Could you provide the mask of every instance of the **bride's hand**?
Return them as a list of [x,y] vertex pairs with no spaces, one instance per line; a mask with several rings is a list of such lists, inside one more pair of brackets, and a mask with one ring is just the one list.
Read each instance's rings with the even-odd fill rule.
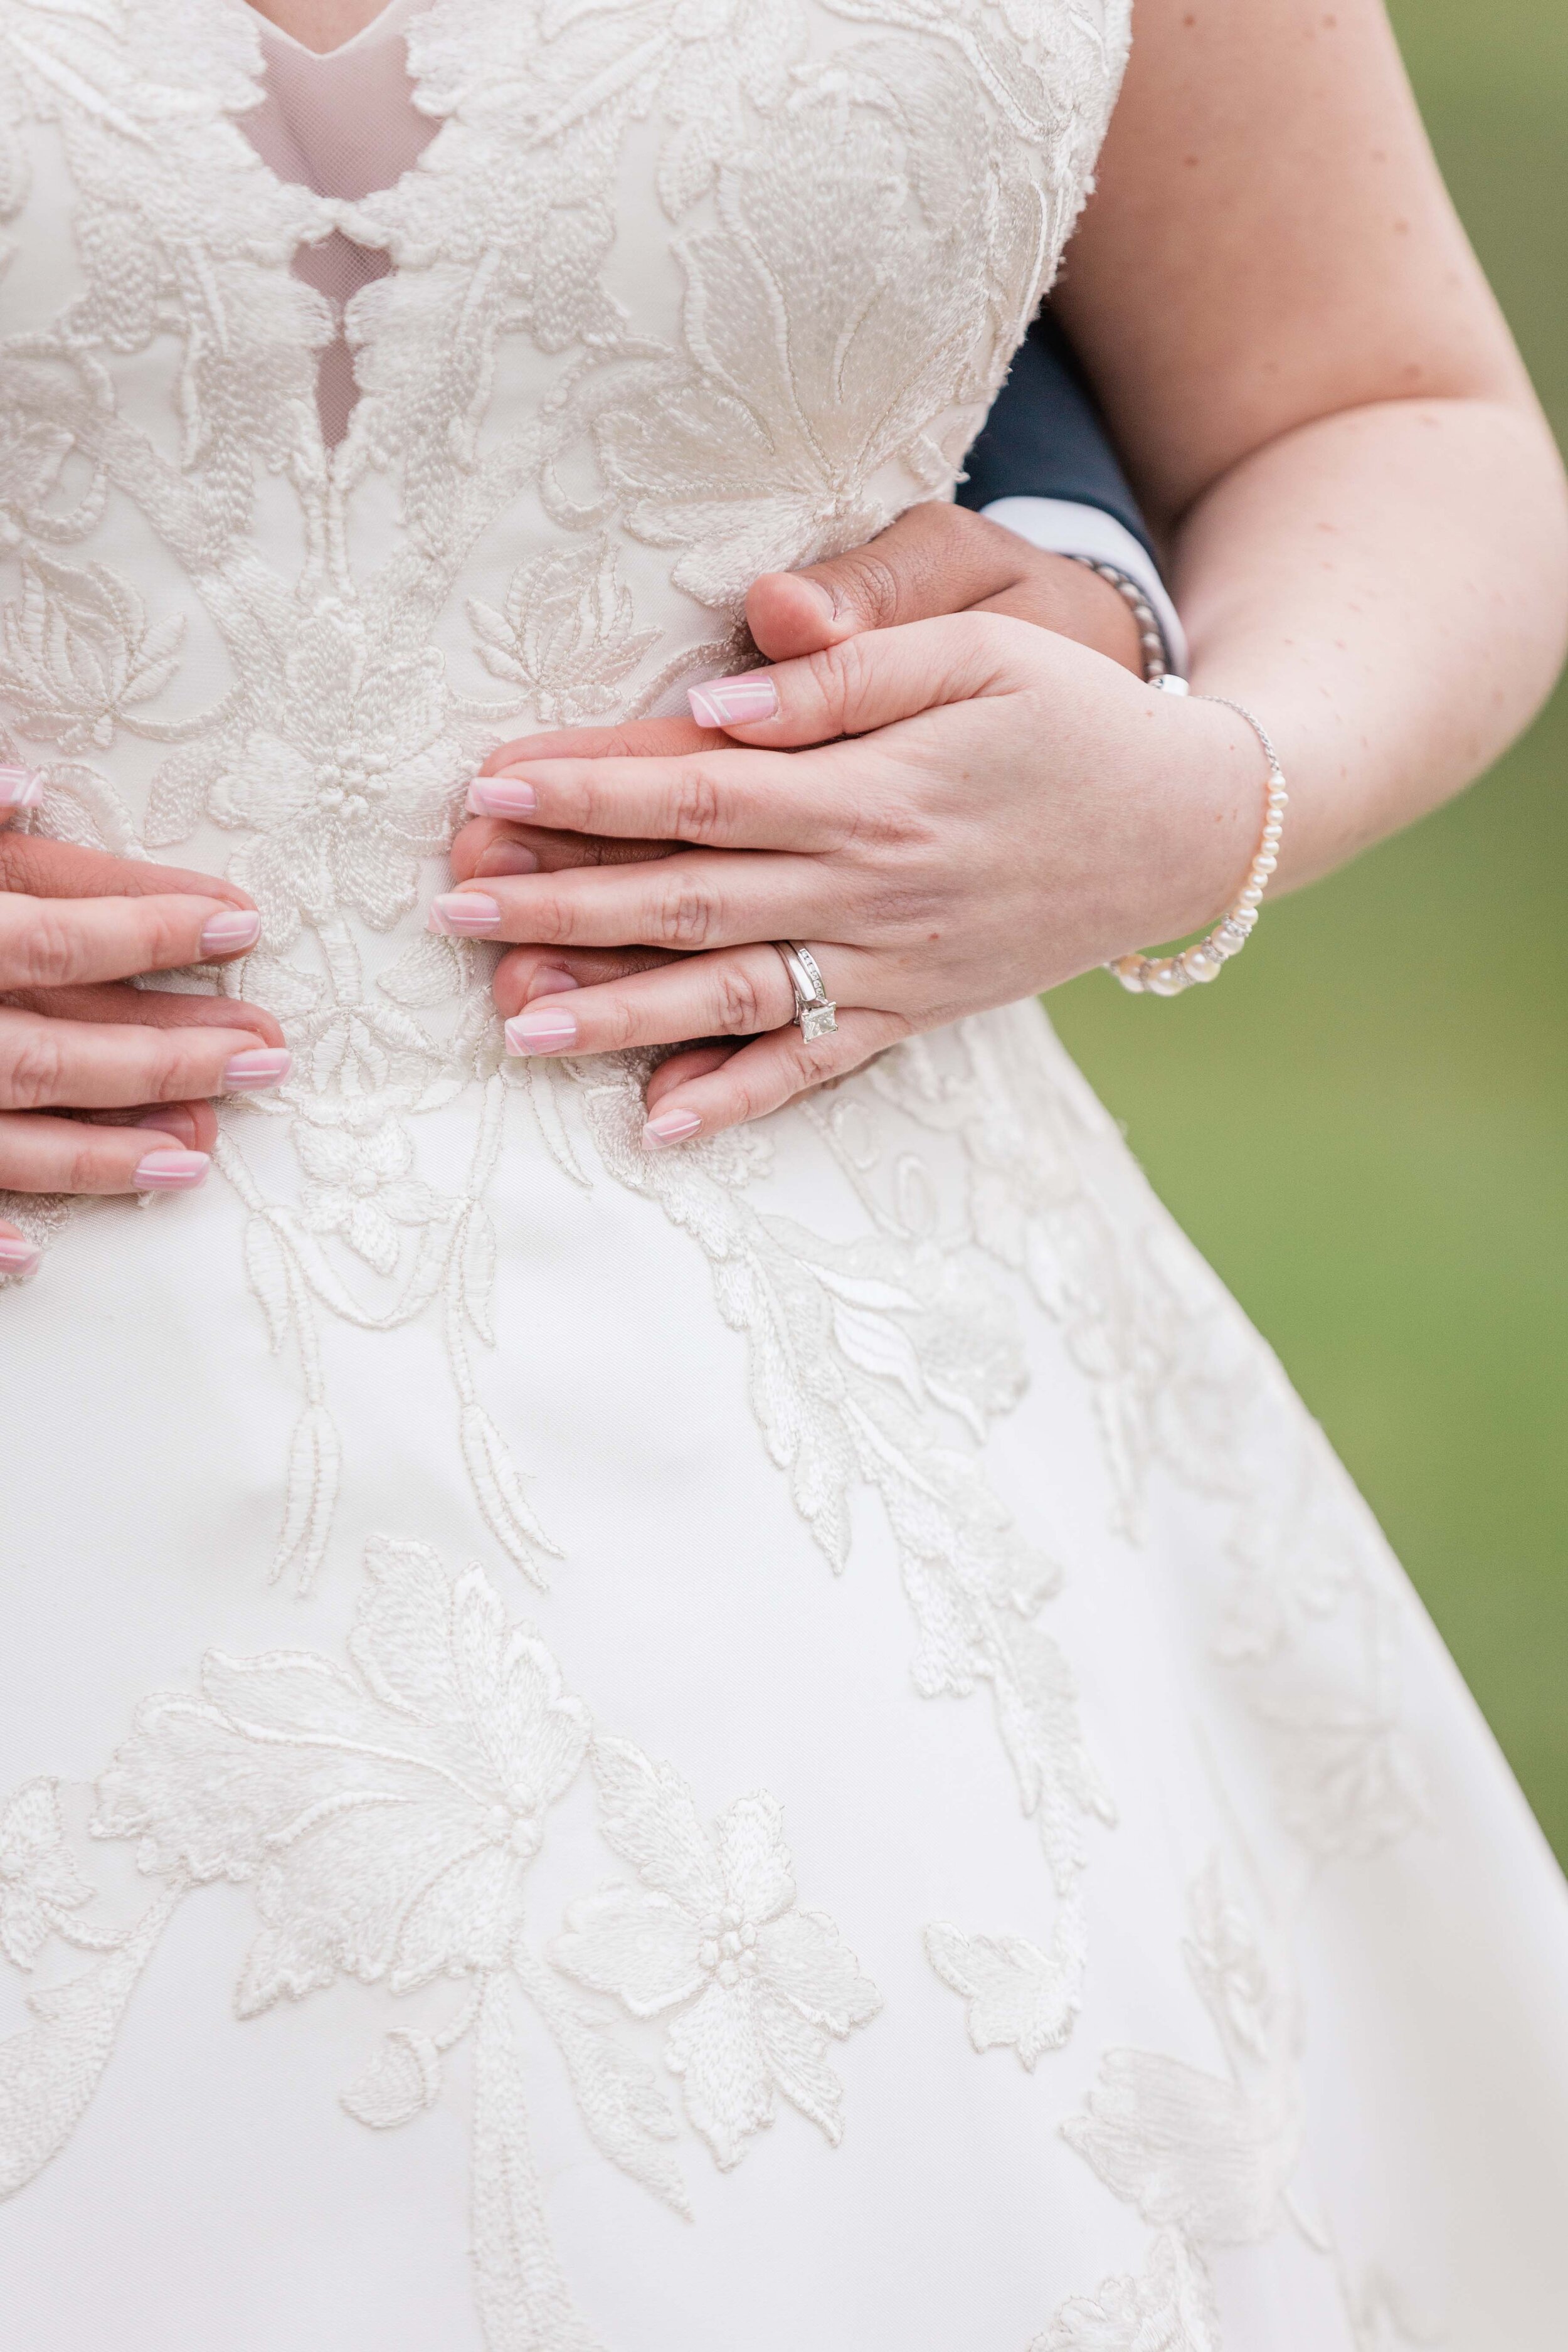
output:
[[[101,1193],[187,1187],[204,1176],[217,1128],[209,1097],[235,1088],[276,1084],[288,1066],[278,1024],[259,1007],[216,996],[131,988],[121,983],[135,974],[232,959],[252,946],[259,921],[246,893],[213,877],[0,830],[0,1191]],[[38,1253],[16,1225],[0,1221],[0,1276],[30,1274]],[[25,778],[0,809],[0,829],[28,802]]]
[[[735,743],[672,756],[526,759],[505,771],[535,829],[680,845],[648,862],[491,877],[437,899],[432,920],[461,934],[523,943],[502,963],[497,994],[524,1004],[507,1030],[514,1052],[574,1054],[743,1035],[740,1050],[704,1046],[665,1061],[649,1084],[648,1141],[667,1144],[762,1115],[859,1065],[902,1036],[1039,992],[1105,960],[1205,924],[1240,886],[1264,822],[1265,777],[1258,744],[1245,723],[1223,707],[1156,695],[1105,657],[1001,614],[971,614],[863,634],[825,651],[702,688]],[[808,945],[839,1008],[837,1034],[805,1043],[775,940]],[[635,945],[670,959],[631,976],[595,981],[594,958]],[[541,971],[580,982],[530,993]]]
[[[755,583],[746,603],[752,640],[769,659],[782,660],[818,652],[866,631],[969,611],[1005,614],[1094,649],[1141,677],[1143,656],[1137,625],[1119,591],[1081,562],[1037,549],[1015,532],[956,506],[939,501],[913,507],[868,544],[795,572],[765,574]],[[453,841],[452,866],[458,882],[580,866],[641,862],[668,854],[668,843],[582,837],[502,816],[508,767],[521,758],[679,755],[721,743],[723,736],[685,716],[552,732],[506,744],[490,755],[471,804],[477,810]],[[605,981],[668,961],[661,951],[639,947],[541,960],[509,959],[498,975],[497,1000],[502,1013],[517,1013],[529,995]],[[484,782],[496,779],[494,800],[486,799]]]
[[[1142,649],[1137,625],[1122,594],[1083,562],[1037,549],[1015,532],[962,508],[940,500],[910,508],[873,541],[797,572],[764,574],[750,591],[745,615],[754,642],[766,659],[777,661],[816,653],[867,631],[971,610],[1005,614],[1089,646],[1142,677]],[[451,855],[458,880],[604,862],[633,862],[663,853],[664,844],[579,840],[511,821],[497,807],[476,815],[458,833]],[[483,777],[497,776],[520,757],[679,753],[716,742],[718,736],[684,716],[597,729],[565,730],[505,744],[486,760]],[[628,958],[595,973],[633,968]]]

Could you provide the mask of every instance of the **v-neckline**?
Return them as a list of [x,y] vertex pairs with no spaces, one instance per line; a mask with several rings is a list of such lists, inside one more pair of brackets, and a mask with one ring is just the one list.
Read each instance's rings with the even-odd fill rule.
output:
[[269,40],[277,42],[294,54],[325,65],[348,57],[363,44],[367,45],[378,35],[384,37],[389,28],[387,20],[396,18],[404,21],[427,5],[427,0],[386,0],[375,16],[345,40],[326,51],[315,50],[247,0],[237,1],[256,22],[264,44]]
[[[315,68],[329,75],[343,59],[404,34],[409,25],[431,13],[440,0],[388,0],[376,16],[348,41],[325,53],[312,51],[251,5],[249,0],[206,0],[218,15],[245,19],[255,44],[247,71],[258,104],[268,96],[269,51],[292,70],[301,67],[307,76]],[[250,151],[257,166],[275,187],[301,189],[323,208],[323,215],[335,227],[341,212],[368,200],[383,201],[397,193],[417,173],[429,148],[437,144],[448,125],[437,121],[429,141],[389,182],[362,196],[329,196],[310,182],[290,179],[251,142],[242,123],[230,115],[230,130]],[[408,76],[417,112],[418,79],[409,60]]]

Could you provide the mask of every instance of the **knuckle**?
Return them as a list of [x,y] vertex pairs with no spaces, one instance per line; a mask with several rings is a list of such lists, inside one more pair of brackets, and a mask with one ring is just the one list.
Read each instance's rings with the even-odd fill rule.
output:
[[716,781],[698,764],[684,764],[676,770],[668,788],[668,830],[674,839],[710,840],[719,829],[722,797]]
[[749,1035],[759,1034],[766,1024],[760,999],[760,991],[751,973],[742,965],[721,967],[715,975],[713,1013],[715,1034]]
[[784,1066],[794,1092],[818,1084],[831,1072],[836,1061],[836,1053],[833,1045],[825,1040],[815,1046],[799,1040],[786,1046]]
[[617,995],[612,991],[606,994],[596,1011],[597,1023],[601,1032],[601,1051],[623,1051],[640,1042],[635,1004]]
[[715,930],[716,911],[711,894],[700,885],[684,877],[668,885],[656,908],[656,935],[660,942],[678,948],[690,950],[702,948]]
[[68,1192],[91,1192],[100,1190],[108,1172],[109,1155],[102,1143],[91,1138],[88,1130],[70,1121],[61,1121],[61,1126],[78,1137],[68,1148],[60,1189]]
[[62,906],[49,900],[37,900],[19,933],[13,940],[7,961],[10,976],[17,985],[53,986],[67,982],[75,977],[79,958],[73,928]]
[[849,562],[849,604],[874,627],[889,626],[896,621],[900,608],[901,583],[899,568],[887,553],[874,543],[859,551]]
[[869,647],[869,637],[847,637],[808,657],[820,695],[844,727],[853,727],[872,676],[872,651]]
[[0,1028],[0,1102],[5,1108],[27,1110],[46,1107],[58,1101],[65,1071],[60,1042],[52,1024],[29,1022],[22,1025]]
[[774,1087],[764,1087],[744,1073],[736,1073],[731,1079],[733,1108],[738,1121],[744,1123],[764,1115],[774,1108],[779,1097],[779,1090]]
[[188,913],[183,918],[173,909],[162,908],[143,912],[144,935],[136,957],[139,970],[173,969],[200,954],[199,924],[194,924]]
[[574,935],[574,928],[570,902],[563,897],[541,893],[536,897],[531,896],[527,908],[528,927],[538,944],[557,944],[569,940]]

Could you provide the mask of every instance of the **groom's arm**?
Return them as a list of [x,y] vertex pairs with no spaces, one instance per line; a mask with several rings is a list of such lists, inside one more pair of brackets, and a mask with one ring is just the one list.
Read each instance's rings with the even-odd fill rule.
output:
[[1181,625],[1161,575],[1152,535],[1121,465],[1091,390],[1058,321],[1047,307],[1037,316],[966,462],[967,477],[956,494],[959,503],[1009,529],[1047,552],[1110,564],[1140,587],[1157,615],[1170,667],[1185,672],[1185,646]]

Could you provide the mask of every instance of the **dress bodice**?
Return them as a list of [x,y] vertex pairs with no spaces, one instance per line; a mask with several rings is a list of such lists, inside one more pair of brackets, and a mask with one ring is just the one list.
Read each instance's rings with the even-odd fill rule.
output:
[[[302,68],[321,68],[237,0],[0,0],[0,187],[10,259],[0,298],[0,740],[47,776],[46,830],[231,874],[264,911],[262,949],[223,982],[271,1006],[300,1046],[293,1101],[321,1128],[349,1096],[359,1131],[468,1076],[492,1051],[481,954],[425,937],[418,908],[469,776],[492,745],[533,728],[650,712],[743,654],[739,612],[752,579],[863,541],[910,501],[947,492],[1079,212],[1117,85],[1129,26],[1125,0],[406,0],[327,68],[339,107],[362,74],[368,110],[386,100],[390,34],[405,39],[415,116],[393,131],[393,185],[353,152],[325,164]],[[333,303],[332,252],[385,257],[346,302]],[[352,399],[318,373],[353,349]]]
[[[646,709],[728,646],[739,602],[755,573],[855,542],[913,499],[945,492],[1075,218],[1118,79],[1128,10],[1047,0],[441,0],[398,15],[428,142],[393,186],[354,200],[282,177],[243,131],[279,102],[263,86],[270,34],[238,0],[5,2],[0,8],[9,269],[4,292],[5,625],[0,678],[14,749],[49,766],[57,824],[157,851],[197,838],[264,894],[271,952],[335,918],[386,930],[412,906],[416,872],[477,751],[520,727]],[[312,396],[316,355],[334,330],[328,305],[289,266],[339,230],[393,266],[351,306],[361,399],[342,443],[327,446]],[[384,44],[332,63],[384,79]]]

